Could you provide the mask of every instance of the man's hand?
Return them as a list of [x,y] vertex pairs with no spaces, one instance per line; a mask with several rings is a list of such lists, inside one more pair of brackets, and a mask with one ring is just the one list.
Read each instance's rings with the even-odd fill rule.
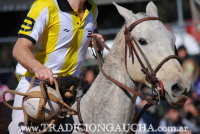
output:
[[54,80],[52,71],[50,71],[52,70],[48,68],[42,65],[42,66],[39,67],[33,70],[35,74],[36,78],[40,80],[50,82],[48,83],[53,84]]
[[[91,37],[96,37],[102,41],[103,43],[104,41],[104,39],[102,35],[101,34],[93,33],[91,36]],[[101,44],[100,45],[98,41],[97,44],[98,51],[102,51],[103,50],[103,46]],[[93,38],[91,38],[91,46],[89,47],[94,47],[94,43]]]

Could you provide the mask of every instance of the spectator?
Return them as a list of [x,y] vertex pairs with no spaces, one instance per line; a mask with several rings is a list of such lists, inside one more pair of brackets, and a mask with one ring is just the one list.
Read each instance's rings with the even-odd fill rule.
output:
[[84,77],[84,80],[87,80],[89,84],[92,84],[95,78],[95,75],[93,70],[87,70]]
[[[9,89],[6,85],[0,83],[0,102],[4,101],[3,100],[3,94],[5,91]],[[12,94],[8,93],[7,93],[5,97],[6,100],[9,101],[14,99],[14,96]]]
[[[179,108],[177,108],[169,107],[167,111],[166,116],[161,120],[160,125],[162,127],[175,127],[178,131],[179,127],[183,127],[185,126],[182,119],[181,118],[179,112]],[[175,131],[173,132],[168,132],[165,134],[177,134],[179,133]]]
[[182,64],[184,60],[188,58],[188,53],[184,45],[181,45],[177,50],[178,58],[179,56],[180,60],[181,64]]
[[182,64],[182,68],[185,74],[190,78],[191,78],[194,83],[198,80],[199,80],[199,67],[195,60],[194,60],[190,58],[185,60],[184,61]]
[[199,113],[197,107],[197,105],[196,107],[191,97],[189,97],[183,107],[183,109],[184,117],[191,122],[197,126],[200,127],[200,120]]

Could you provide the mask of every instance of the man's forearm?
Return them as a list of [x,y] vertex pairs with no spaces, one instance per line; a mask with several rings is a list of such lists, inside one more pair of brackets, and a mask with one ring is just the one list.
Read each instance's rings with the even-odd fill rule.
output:
[[49,83],[53,84],[53,74],[51,70],[43,65],[38,61],[36,60],[31,51],[31,49],[33,46],[32,42],[27,39],[23,38],[19,38],[15,45],[14,49],[13,50],[13,57],[24,67],[35,74],[36,78],[40,79],[41,80],[51,82]]
[[36,72],[34,71],[38,70],[36,69],[42,66],[42,64],[34,58],[34,57],[31,51],[31,46],[32,46],[30,42],[27,43],[27,41],[22,39],[18,39],[18,41],[17,41],[13,50],[13,57],[23,66],[30,71],[34,73]]

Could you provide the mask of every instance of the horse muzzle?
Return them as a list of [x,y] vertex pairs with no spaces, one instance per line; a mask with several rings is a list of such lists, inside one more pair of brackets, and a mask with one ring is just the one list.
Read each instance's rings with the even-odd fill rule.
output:
[[184,86],[184,85],[180,83],[176,83],[171,86],[171,90],[167,91],[165,88],[165,97],[169,104],[173,106],[176,106],[183,105],[186,101],[191,91],[191,86],[189,89]]

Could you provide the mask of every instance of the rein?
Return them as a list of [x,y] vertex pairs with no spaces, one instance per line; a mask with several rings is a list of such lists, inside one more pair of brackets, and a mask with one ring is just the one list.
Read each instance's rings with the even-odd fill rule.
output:
[[98,51],[97,44],[97,40],[101,45],[102,43],[97,37],[93,37],[94,41],[94,47],[96,54],[97,59],[99,66],[99,68],[102,74],[108,79],[117,85],[121,88],[128,92],[129,93],[133,94],[134,95],[138,96],[147,101],[155,105],[157,105],[157,101],[153,100],[152,100],[141,94],[137,91],[125,85],[117,80],[113,78],[107,74],[105,72],[102,67],[103,65],[103,60],[101,56]]

